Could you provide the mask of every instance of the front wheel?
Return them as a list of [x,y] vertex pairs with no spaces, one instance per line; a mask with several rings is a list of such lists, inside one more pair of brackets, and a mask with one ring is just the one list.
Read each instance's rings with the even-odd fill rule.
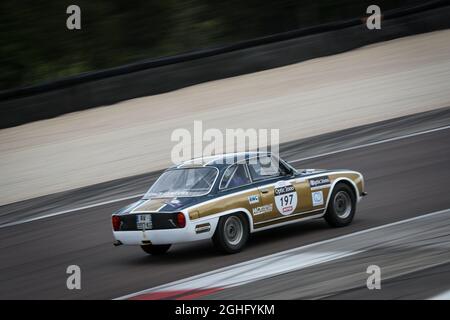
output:
[[220,218],[213,238],[213,242],[216,247],[221,251],[227,253],[236,253],[241,251],[248,239],[249,235],[249,228],[247,220],[242,214],[234,214],[226,216]]
[[330,225],[334,227],[341,227],[349,225],[352,221],[355,213],[356,207],[356,197],[352,189],[347,185],[343,183],[338,183],[335,187],[330,198],[330,201],[328,205],[327,211],[325,215],[325,219],[328,223]]
[[151,244],[147,245],[141,245],[142,250],[148,254],[155,255],[160,255],[164,254],[168,251],[171,246],[171,244],[161,245],[156,245]]

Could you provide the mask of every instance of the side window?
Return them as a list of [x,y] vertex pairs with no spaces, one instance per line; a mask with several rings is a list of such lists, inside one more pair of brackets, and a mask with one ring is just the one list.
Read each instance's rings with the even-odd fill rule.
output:
[[252,160],[249,162],[248,166],[252,179],[256,181],[259,180],[266,179],[271,177],[275,177],[280,175],[280,168],[278,163],[273,159],[269,157],[263,157],[265,158],[260,158]]
[[237,164],[232,166],[231,166],[226,170],[224,174],[220,185],[220,189],[232,188],[237,187],[251,183],[250,177],[249,177],[247,172],[245,169],[245,165],[241,164]]

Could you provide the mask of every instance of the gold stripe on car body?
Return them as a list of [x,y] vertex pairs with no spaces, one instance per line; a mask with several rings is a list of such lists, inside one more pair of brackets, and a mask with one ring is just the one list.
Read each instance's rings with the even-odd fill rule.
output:
[[147,212],[155,212],[159,211],[160,208],[166,205],[166,203],[167,199],[160,198],[158,199],[151,199],[146,201],[142,204],[132,210],[132,213]]
[[358,198],[364,191],[363,180],[361,175],[357,173],[344,172],[342,173],[334,173],[329,175],[329,176],[333,183],[336,179],[341,178],[345,178],[351,180],[356,186],[357,190],[355,190],[357,194],[356,195]]
[[[360,174],[346,171],[342,172],[321,172],[310,176],[302,177],[297,177],[288,181],[295,187],[298,199],[297,206],[292,214],[284,216],[279,213],[274,202],[274,186],[279,180],[269,184],[241,191],[198,204],[189,209],[189,217],[193,220],[200,218],[204,218],[222,212],[228,212],[241,207],[251,213],[253,225],[255,229],[261,226],[274,225],[285,221],[289,221],[303,218],[312,215],[316,215],[324,212],[331,190],[337,179],[347,179],[353,182],[357,189],[356,192],[358,197],[363,191],[363,183]],[[309,180],[323,176],[327,176],[330,180],[329,184],[318,187],[311,188],[309,184]],[[312,197],[312,191],[317,190],[322,191],[323,201],[322,205],[313,206]],[[264,212],[260,214],[257,209],[260,207],[272,205],[272,210]],[[255,195],[259,196],[259,202],[250,204],[249,197]],[[268,191],[264,195],[261,190]]]

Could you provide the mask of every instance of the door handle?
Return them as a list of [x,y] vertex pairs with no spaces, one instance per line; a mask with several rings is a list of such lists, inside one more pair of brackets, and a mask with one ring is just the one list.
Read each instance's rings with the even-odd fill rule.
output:
[[264,189],[260,191],[262,192],[261,193],[265,194],[269,193],[269,190],[268,189]]

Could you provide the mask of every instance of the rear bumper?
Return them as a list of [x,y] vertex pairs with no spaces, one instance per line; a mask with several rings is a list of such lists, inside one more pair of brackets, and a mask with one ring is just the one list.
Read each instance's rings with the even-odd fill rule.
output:
[[200,223],[192,222],[188,223],[185,228],[166,229],[139,231],[113,231],[113,233],[116,243],[127,245],[136,245],[157,244],[155,245],[164,244],[168,244],[181,243],[207,239],[209,239],[213,236],[217,223],[218,219],[211,219],[206,222],[210,224],[210,229],[199,228],[198,225],[205,224],[205,220]]

